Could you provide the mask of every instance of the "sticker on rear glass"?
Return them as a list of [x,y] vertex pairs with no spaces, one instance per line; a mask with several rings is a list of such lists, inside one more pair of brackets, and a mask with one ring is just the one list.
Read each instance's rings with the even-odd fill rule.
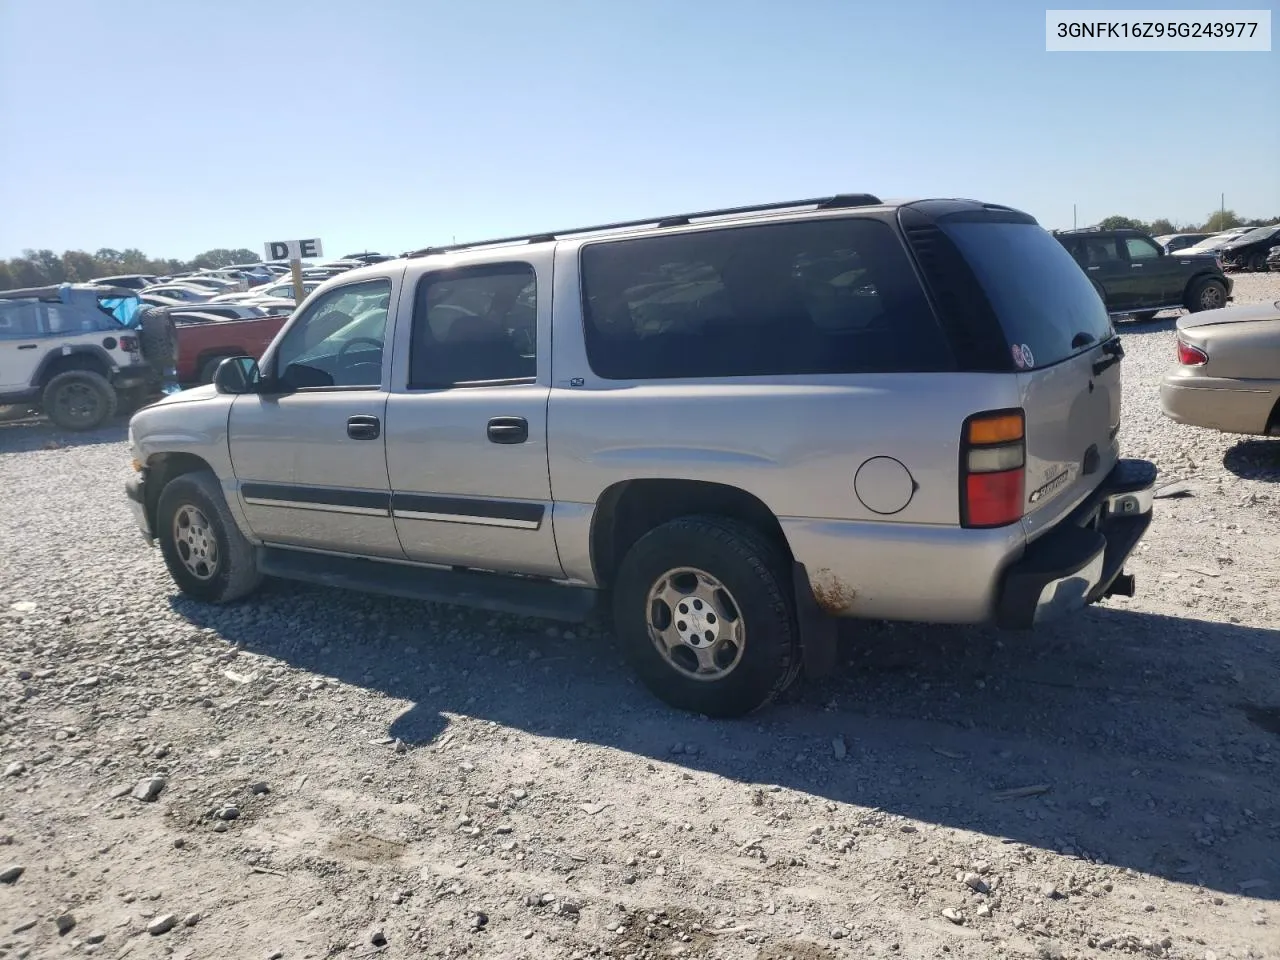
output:
[[1034,367],[1034,356],[1029,346],[1025,344],[1013,344],[1011,347],[1011,352],[1016,366],[1020,369],[1030,369]]

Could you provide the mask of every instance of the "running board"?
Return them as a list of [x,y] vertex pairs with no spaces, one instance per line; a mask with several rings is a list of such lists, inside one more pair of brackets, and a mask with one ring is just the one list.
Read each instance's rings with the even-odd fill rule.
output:
[[579,623],[586,621],[596,614],[601,592],[590,588],[562,584],[549,580],[468,570],[427,567],[358,558],[348,558],[297,550],[265,547],[257,550],[258,568],[265,575],[323,586],[381,594],[429,602],[459,605],[500,613]]

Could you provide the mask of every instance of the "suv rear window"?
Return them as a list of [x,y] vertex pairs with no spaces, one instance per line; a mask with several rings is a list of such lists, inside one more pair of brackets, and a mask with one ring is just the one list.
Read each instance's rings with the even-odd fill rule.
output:
[[733,228],[588,244],[581,253],[585,340],[590,367],[602,379],[626,380],[949,370],[955,368],[946,341],[894,231],[878,220],[840,218]]
[[1053,365],[1112,337],[1113,330],[1102,300],[1083,271],[1059,241],[1037,224],[993,221],[945,219],[940,224],[960,250],[979,281],[994,310],[1017,363],[1038,368]]

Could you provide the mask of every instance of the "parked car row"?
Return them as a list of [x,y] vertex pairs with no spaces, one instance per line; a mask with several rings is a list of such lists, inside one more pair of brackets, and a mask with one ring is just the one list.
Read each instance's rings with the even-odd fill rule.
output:
[[[278,308],[286,301],[293,302],[295,293],[288,263],[284,262],[232,264],[224,268],[193,271],[163,277],[143,274],[135,274],[96,278],[90,283],[133,289],[145,303],[166,307],[179,307],[208,302],[243,302],[276,301],[271,307]],[[367,252],[317,264],[307,264],[303,270],[305,292],[309,292],[319,283],[348,270],[389,259],[388,255]]]
[[1168,235],[1154,238],[1168,253],[1182,253],[1196,256],[1210,254],[1218,257],[1221,266],[1227,271],[1241,271],[1264,272],[1270,269],[1269,254],[1280,245],[1280,224],[1260,227],[1238,227],[1216,233],[1188,233]]

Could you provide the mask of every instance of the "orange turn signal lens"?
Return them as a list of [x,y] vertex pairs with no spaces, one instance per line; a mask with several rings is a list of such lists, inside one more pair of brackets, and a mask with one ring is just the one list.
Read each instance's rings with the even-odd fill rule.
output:
[[1003,443],[1021,440],[1024,436],[1024,420],[1020,413],[979,417],[968,422],[968,443],[981,445]]

